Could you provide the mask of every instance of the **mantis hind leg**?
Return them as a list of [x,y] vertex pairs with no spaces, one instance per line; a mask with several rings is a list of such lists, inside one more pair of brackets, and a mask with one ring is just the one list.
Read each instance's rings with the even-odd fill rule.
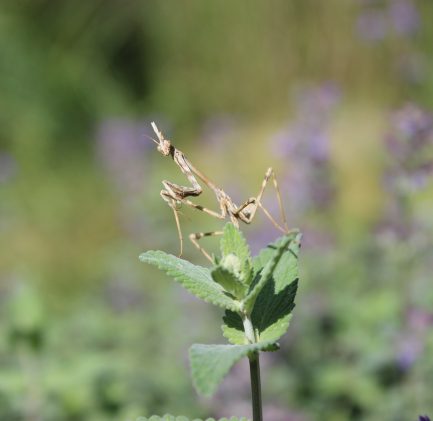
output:
[[194,245],[211,263],[215,263],[213,259],[207,251],[201,246],[200,245],[198,241],[199,240],[204,237],[222,235],[224,231],[214,231],[212,232],[207,232],[193,233],[188,236],[190,240]]
[[[288,233],[289,230],[280,192],[274,171],[272,168],[268,168],[268,169],[263,180],[261,188],[257,196],[249,199],[236,210],[235,214],[245,223],[251,223],[255,216],[258,207],[260,207],[266,216],[277,229],[284,233]],[[261,202],[261,199],[268,182],[272,178],[273,183],[276,194],[279,207],[280,215],[283,226],[279,224]],[[253,204],[251,212],[246,213],[246,208]]]

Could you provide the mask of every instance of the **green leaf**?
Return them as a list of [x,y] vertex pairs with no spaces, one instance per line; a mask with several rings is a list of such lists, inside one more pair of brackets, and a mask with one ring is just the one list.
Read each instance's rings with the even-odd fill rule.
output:
[[227,291],[239,299],[243,299],[246,291],[246,287],[233,273],[221,266],[217,266],[212,269],[211,274],[213,280],[219,284]]
[[269,282],[263,289],[257,299],[252,314],[252,320],[253,326],[259,331],[259,340],[267,342],[271,341],[275,342],[287,332],[291,317],[291,313],[295,306],[294,300],[296,296],[298,285],[297,279],[277,294],[275,292],[275,287],[274,282]]
[[[206,420],[198,419],[194,418],[196,419],[191,420],[188,418],[184,416],[175,416],[167,414],[168,415],[161,416],[163,417],[154,415],[148,418],[146,417],[140,417],[135,421],[215,421],[215,419],[213,418],[207,418]],[[218,420],[219,421],[250,421],[250,420],[244,417],[239,418],[237,417],[225,418],[225,417]]]
[[161,251],[149,251],[140,255],[140,260],[147,263],[154,265],[163,270],[177,282],[186,288],[191,293],[205,301],[224,308],[236,311],[239,309],[240,303],[236,301],[227,295],[222,286],[212,280],[210,273],[208,269],[200,266],[194,265],[187,261],[165,253]]
[[249,354],[269,347],[272,343],[269,342],[265,343],[259,343],[244,345],[209,345],[195,344],[191,347],[189,352],[192,376],[194,385],[197,391],[201,394],[208,396],[215,392],[219,384],[235,363]]
[[[295,306],[294,302],[298,285],[298,280],[294,281],[276,295],[275,290],[274,279],[267,283],[258,296],[251,315],[251,321],[258,337],[258,342],[274,342],[284,335],[288,329],[291,317],[291,313]],[[245,344],[246,340],[243,328],[242,320],[238,313],[228,310],[227,309],[223,318],[224,324],[222,327],[224,336],[233,344]]]
[[[149,418],[145,417],[140,417],[136,420],[138,421],[190,421],[190,419],[184,416],[175,416],[167,414],[163,416],[162,417],[154,415]],[[201,420],[195,419],[193,420],[195,421],[199,421]]]
[[231,344],[240,345],[248,344],[248,341],[245,335],[244,329],[241,317],[238,313],[228,310],[226,310],[223,319],[224,323],[222,326],[223,335]]
[[[259,341],[276,341],[287,331],[291,317],[291,313],[294,307],[294,301],[298,284],[298,271],[297,260],[301,235],[296,232],[289,236],[282,237],[261,251],[253,261],[255,280],[252,287],[255,288],[263,276],[264,267],[272,260],[276,252],[289,237],[292,241],[282,255],[270,278],[258,295],[251,313],[251,320]],[[245,337],[241,316],[236,312],[227,310],[223,319],[224,323],[222,327],[223,334],[230,343],[240,345],[248,343]]]
[[252,286],[252,289],[244,300],[244,307],[247,312],[250,312],[254,305],[256,299],[260,292],[266,284],[266,283],[272,279],[274,270],[275,270],[281,258],[286,253],[292,253],[287,248],[290,243],[292,242],[293,238],[292,236],[284,236],[276,245],[267,246],[273,249],[271,254],[264,256],[268,258],[264,262],[265,264],[262,270],[256,271],[255,282]]
[[[302,236],[298,231],[288,236],[294,240],[290,242],[288,249],[290,253],[284,253],[277,265],[273,273],[273,277],[275,281],[275,292],[277,293],[283,289],[299,277],[298,270],[298,257],[300,245],[300,241]],[[255,274],[258,274],[275,253],[275,248],[278,248],[287,237],[285,236],[281,237],[272,244],[268,245],[266,248],[261,250],[258,256],[254,257],[253,262],[253,269]]]
[[235,227],[232,223],[227,223],[224,228],[224,233],[221,239],[220,246],[221,252],[223,259],[231,254],[232,254],[238,257],[241,263],[241,269],[240,267],[241,274],[240,278],[244,283],[249,284],[252,278],[252,265],[250,251],[249,247],[241,231]]

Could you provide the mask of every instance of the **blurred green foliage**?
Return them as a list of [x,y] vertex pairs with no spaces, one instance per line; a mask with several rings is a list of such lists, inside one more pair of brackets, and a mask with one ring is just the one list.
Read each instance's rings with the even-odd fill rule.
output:
[[[277,358],[264,363],[265,412],[270,420],[415,420],[419,413],[433,414],[431,292],[431,188],[407,196],[404,219],[419,228],[415,235],[390,240],[376,235],[378,223],[387,218],[386,205],[393,194],[382,188],[381,178],[391,159],[383,141],[390,124],[390,111],[409,101],[433,107],[433,48],[432,3],[427,1],[277,0],[269,2],[239,0],[234,2],[102,0],[85,1],[7,0],[0,3],[0,276],[0,418],[6,420],[131,420],[154,413],[181,413],[191,417],[247,415],[248,385],[241,370],[226,381],[215,401],[198,401],[187,374],[186,351],[192,341],[218,341],[218,313],[213,313],[155,272],[138,264],[138,254],[151,248],[177,253],[177,237],[171,212],[160,199],[161,179],[182,180],[172,162],[159,155],[144,134],[154,118],[194,163],[239,201],[255,194],[267,167],[272,165],[281,176],[283,198],[290,209],[289,224],[307,228],[297,312],[291,332]],[[331,204],[296,208],[299,201],[286,186],[294,167],[303,182],[312,171],[300,157],[290,157],[272,140],[280,130],[296,121],[299,92],[331,81],[337,86],[341,97],[323,128],[331,139],[328,168],[312,184],[321,186],[328,175],[334,189]],[[279,235],[260,216],[254,226],[245,228],[246,237],[260,248]],[[219,228],[219,223],[185,209],[182,225],[185,233]],[[394,8],[397,3],[415,6],[419,21],[407,21],[411,10]],[[188,244],[185,257],[203,265],[200,255]],[[126,152],[131,130],[143,145]],[[320,120],[318,112],[311,110],[307,129]],[[210,195],[199,202],[215,207]],[[112,146],[112,136],[121,142]]]

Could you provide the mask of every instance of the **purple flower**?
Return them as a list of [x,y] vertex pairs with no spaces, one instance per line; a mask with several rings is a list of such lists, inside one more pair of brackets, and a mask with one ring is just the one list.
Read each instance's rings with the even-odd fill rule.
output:
[[418,421],[430,421],[430,418],[426,415],[421,415],[420,414],[419,419]]
[[5,183],[8,181],[16,174],[17,170],[17,165],[15,160],[11,155],[4,153],[0,153],[0,185],[1,183]]
[[431,134],[433,123],[432,115],[414,104],[408,104],[395,113],[394,120],[395,127],[403,141],[409,141],[414,138],[415,146],[422,145],[426,140],[426,136]]
[[425,310],[417,308],[411,308],[408,313],[407,317],[409,326],[412,331],[416,331],[421,333],[425,333],[425,332],[433,327],[433,313],[425,311]]
[[410,369],[416,361],[421,354],[423,350],[424,345],[422,341],[418,338],[409,336],[405,336],[402,342],[399,346],[397,359],[399,367],[406,371]]
[[418,11],[413,1],[407,0],[392,0],[389,9],[389,15],[395,31],[397,34],[404,35],[411,35],[415,33],[419,28],[420,23],[420,19]]
[[146,153],[149,148],[154,148],[154,144],[146,135],[152,136],[150,124],[121,118],[105,120],[99,125],[96,136],[96,155],[108,178],[121,198],[120,205],[120,215],[121,224],[131,237],[140,238],[146,229],[145,222],[141,213],[147,172],[146,167]]
[[202,128],[201,138],[202,138],[205,144],[217,152],[223,152],[224,148],[227,143],[227,139],[233,132],[235,126],[235,122],[233,118],[229,115],[217,115],[205,121]]
[[410,308],[407,313],[406,317],[407,323],[407,328],[401,335],[401,337],[397,346],[397,361],[402,369],[407,370],[411,368],[424,351],[426,339],[426,334],[433,325],[433,314],[422,309],[418,308]]
[[329,156],[329,124],[330,116],[334,109],[339,97],[339,92],[335,86],[331,84],[326,84],[317,88],[311,88],[303,91],[297,96],[295,116],[293,123],[280,130],[273,136],[272,143],[272,148],[278,157],[284,157],[297,159],[301,156],[308,156],[308,160],[315,162],[326,161]]
[[410,193],[418,191],[424,187],[433,173],[433,115],[427,111],[414,104],[407,104],[393,114],[389,130],[385,138],[385,143],[388,153],[388,165],[385,171],[383,180],[385,189],[388,194],[388,201],[383,221],[380,224],[378,231],[382,238],[394,240],[408,240],[417,230],[417,223],[411,216],[406,204]]
[[386,176],[386,184],[389,188],[403,191],[406,190],[418,190],[424,186],[428,178],[433,172],[433,115],[425,110],[414,104],[408,104],[393,114],[391,122],[391,127],[385,139],[385,143],[391,159],[390,163]]
[[357,32],[360,38],[366,41],[373,42],[382,40],[386,37],[387,33],[387,21],[385,12],[381,10],[366,10],[361,13],[357,20],[356,25]]
[[409,0],[390,0],[384,7],[379,7],[372,3],[365,2],[362,6],[361,12],[356,21],[356,29],[360,38],[366,41],[371,42],[381,41],[394,34],[406,37],[411,36],[418,31],[420,24],[420,20],[419,13],[413,1]]
[[297,103],[294,122],[276,134],[272,140],[274,144],[274,150],[278,151],[278,155],[291,160],[289,167],[291,172],[284,178],[281,189],[287,192],[290,199],[291,213],[301,214],[308,210],[314,210],[325,209],[333,199],[334,191],[330,176],[329,160],[330,152],[330,118],[340,97],[340,92],[334,84],[329,83],[318,87],[304,90],[297,96]]
[[396,69],[399,74],[404,81],[412,85],[418,85],[425,80],[426,72],[426,59],[421,53],[411,50],[401,54],[396,64]]
[[296,135],[291,127],[288,126],[281,129],[274,134],[270,139],[272,151],[276,157],[286,157],[295,155],[296,141]]
[[[294,224],[311,233],[311,245],[327,246],[332,243],[328,235],[320,230],[305,226],[302,220],[303,215],[313,212],[323,213],[330,208],[335,197],[335,186],[332,178],[330,137],[331,119],[340,98],[340,90],[334,83],[327,83],[322,85],[305,89],[299,92],[296,98],[296,106],[293,121],[278,131],[271,139],[272,147],[279,159],[284,159],[286,171],[279,179],[280,189],[285,203],[288,197],[286,207],[290,216],[290,225]],[[269,236],[264,228],[254,238],[263,245],[263,240]],[[273,215],[278,215],[278,209],[274,209]]]
[[149,125],[126,119],[110,119],[102,122],[98,128],[96,141],[97,151],[97,155],[101,163],[107,172],[112,181],[120,191],[129,191],[136,192],[140,190],[145,177],[144,167],[143,163],[146,150],[154,146],[152,141],[144,136],[150,134]]

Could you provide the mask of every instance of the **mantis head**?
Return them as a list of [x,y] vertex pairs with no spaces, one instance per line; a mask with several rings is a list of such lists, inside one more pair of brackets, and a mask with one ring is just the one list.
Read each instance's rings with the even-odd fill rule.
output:
[[170,154],[171,150],[171,142],[168,140],[164,138],[163,134],[159,130],[154,122],[152,122],[151,125],[156,135],[157,135],[158,141],[152,139],[158,146],[157,145],[157,150],[163,154],[164,156],[168,156]]

